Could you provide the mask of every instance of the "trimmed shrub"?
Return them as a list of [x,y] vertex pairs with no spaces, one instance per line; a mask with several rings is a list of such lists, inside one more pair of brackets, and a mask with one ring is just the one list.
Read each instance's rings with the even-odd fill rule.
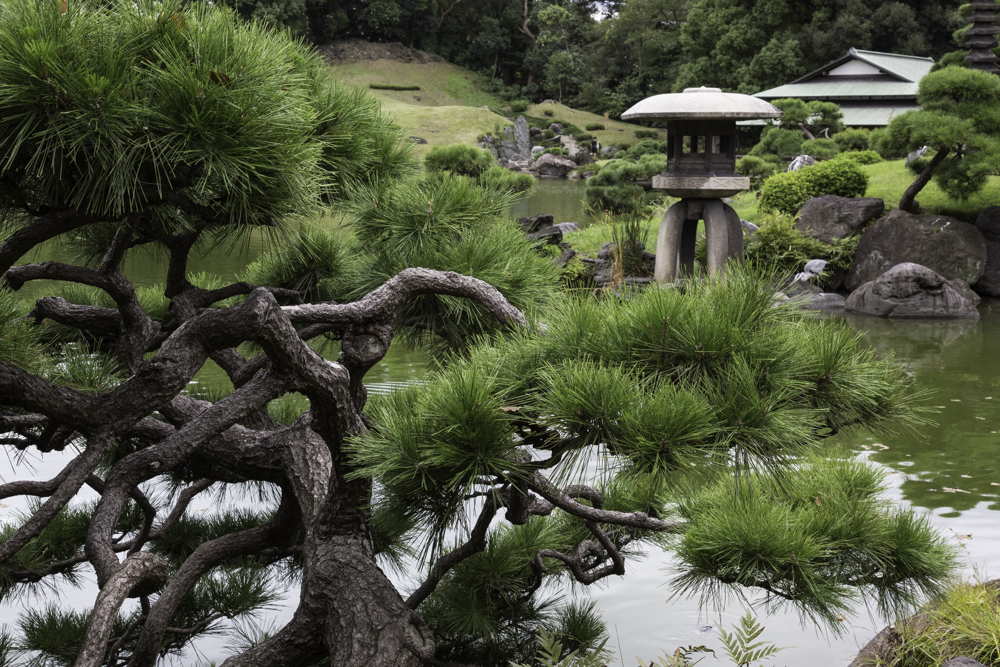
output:
[[807,140],[802,142],[801,147],[802,154],[809,155],[820,160],[827,160],[832,158],[840,152],[840,148],[833,139],[820,138],[820,139]]
[[510,103],[510,107],[512,111],[516,113],[520,113],[526,111],[531,103],[527,100],[522,100],[515,100]]
[[837,155],[834,159],[839,160],[849,160],[860,166],[861,165],[875,164],[883,161],[882,157],[877,152],[870,150],[865,150],[861,151],[853,151],[843,152]]
[[641,139],[655,139],[659,136],[657,130],[652,130],[640,129],[634,131],[636,138]]
[[588,142],[593,139],[593,135],[588,133],[580,133],[573,135],[574,140],[578,142]]
[[543,113],[546,117],[553,117],[554,115],[554,111],[552,110],[544,110]]
[[856,164],[849,160],[832,160],[802,169],[798,172],[805,181],[810,198],[825,195],[835,195],[843,197],[863,197],[868,187],[868,175]]
[[560,147],[550,147],[543,152],[543,154],[550,154],[558,156],[566,155],[564,149]]
[[780,157],[793,157],[801,154],[803,139],[801,131],[776,128],[765,128],[761,141],[751,149],[750,154],[758,156],[765,155],[776,155]]
[[810,197],[807,185],[801,177],[799,172],[784,172],[773,176],[765,181],[761,189],[761,194],[759,203],[761,208],[765,210],[773,210],[793,216]]
[[593,209],[609,213],[623,214],[641,212],[647,204],[647,192],[640,186],[631,183],[604,187],[587,187],[585,194],[586,204]]
[[626,154],[628,158],[639,159],[644,155],[649,154],[661,154],[666,155],[667,152],[668,142],[664,141],[657,141],[653,139],[643,139],[637,144],[627,149]]
[[556,134],[553,130],[549,129],[545,129],[542,134],[545,139],[553,139],[556,135]]
[[424,159],[425,167],[430,171],[448,171],[458,174],[473,177],[477,177],[494,165],[494,158],[490,152],[476,147],[462,144],[456,144],[431,148]]
[[757,156],[749,155],[737,160],[735,168],[736,172],[749,177],[754,181],[761,183],[775,173],[777,165],[767,161]]
[[531,189],[535,183],[534,177],[529,174],[521,172],[516,172],[494,165],[484,172],[476,179],[479,184],[488,187],[494,187],[498,189],[512,193],[520,193]]
[[870,147],[871,131],[866,129],[856,128],[848,128],[834,135],[833,138],[842,151],[867,151]]
[[585,130],[589,131],[606,130],[605,125],[602,123],[587,123],[585,126]]
[[775,210],[793,216],[808,199],[824,195],[836,195],[844,197],[859,197],[864,195],[868,185],[868,176],[857,164],[850,160],[841,159],[828,161],[793,172],[787,172],[773,176],[766,181],[761,190],[760,206],[766,210]]

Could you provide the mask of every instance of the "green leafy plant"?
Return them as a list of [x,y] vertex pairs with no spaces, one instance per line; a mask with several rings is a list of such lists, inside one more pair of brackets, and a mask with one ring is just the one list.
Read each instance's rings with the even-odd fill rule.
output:
[[741,619],[738,626],[734,625],[733,633],[720,628],[720,636],[726,653],[733,662],[739,667],[750,667],[751,663],[758,662],[774,655],[788,647],[778,647],[772,643],[764,641],[756,641],[761,635],[765,628],[760,624],[749,609]]
[[612,285],[619,284],[625,277],[649,275],[644,263],[644,253],[648,228],[645,224],[645,220],[640,215],[629,214],[621,216],[611,216],[611,233],[614,246],[613,255]]
[[588,133],[578,133],[573,135],[574,140],[581,143],[589,141],[593,139],[593,135]]
[[587,123],[585,126],[585,130],[590,131],[605,130],[605,124],[601,123]]
[[760,206],[766,210],[774,210],[793,215],[808,199],[824,195],[836,195],[844,197],[858,197],[864,195],[868,184],[868,175],[852,160],[830,160],[815,165],[803,168],[796,172],[787,172],[775,176],[767,180],[762,187]]
[[860,235],[839,239],[832,244],[827,244],[805,235],[795,227],[794,216],[778,213],[772,213],[760,217],[757,222],[759,229],[748,239],[745,252],[746,261],[763,267],[767,267],[784,275],[791,275],[802,270],[803,264],[812,259],[825,259],[828,263],[823,273],[815,279],[817,285],[826,286],[836,272],[849,270],[860,239]]
[[649,138],[654,139],[658,138],[659,134],[657,130],[643,129],[638,129],[633,132],[637,139],[642,139]]
[[[607,640],[602,641],[597,650],[583,655],[576,650],[566,653],[563,645],[559,640],[557,634],[549,631],[544,626],[539,628],[538,634],[539,650],[536,659],[539,667],[604,667],[606,660],[603,649]],[[532,667],[528,665],[511,662],[509,667]]]
[[513,100],[509,105],[512,112],[517,113],[521,113],[527,110],[530,104],[529,100]]
[[556,134],[552,129],[548,128],[544,130],[542,136],[546,139],[551,139],[555,138]]
[[715,651],[703,645],[697,646],[689,645],[689,646],[676,648],[672,654],[665,653],[659,658],[654,660],[647,664],[641,658],[637,658],[640,667],[692,667],[702,661],[704,657],[693,660],[692,656],[698,653],[712,653],[714,656]]
[[554,111],[552,110],[547,109],[543,111],[543,113],[546,117],[550,117],[554,116]]

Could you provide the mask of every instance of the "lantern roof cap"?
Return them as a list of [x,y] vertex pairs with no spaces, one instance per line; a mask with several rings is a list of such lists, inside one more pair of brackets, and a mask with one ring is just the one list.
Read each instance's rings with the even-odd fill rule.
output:
[[782,117],[783,113],[780,109],[761,99],[747,95],[735,93],[725,93],[717,88],[686,88],[683,93],[662,94],[649,97],[635,104],[621,115],[622,120],[643,119],[721,119],[744,120]]

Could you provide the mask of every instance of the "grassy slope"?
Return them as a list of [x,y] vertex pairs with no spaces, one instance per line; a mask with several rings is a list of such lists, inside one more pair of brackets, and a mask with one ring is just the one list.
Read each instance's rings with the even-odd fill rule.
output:
[[[515,117],[502,99],[483,90],[484,77],[445,62],[409,63],[387,59],[380,59],[376,61],[336,65],[335,69],[343,81],[364,87],[370,84],[415,85],[421,88],[417,91],[370,90],[383,103],[385,110],[396,118],[409,134],[427,139],[428,145],[417,145],[417,154],[422,154],[431,146],[460,143],[473,145],[480,134],[497,131],[512,121],[492,111],[500,109]],[[560,104],[542,104],[530,107],[526,114],[549,119],[543,114],[547,110],[554,112],[551,121],[564,120],[583,129],[587,123],[600,122],[606,124],[608,130],[592,132],[602,144],[637,142],[633,132],[638,126],[618,121],[605,121],[602,116],[575,110]]]
[[371,62],[355,63],[334,66],[336,71],[345,82],[368,88],[369,83],[420,86],[420,91],[370,90],[383,104],[384,108],[411,135],[424,138],[429,143],[415,147],[420,156],[431,146],[459,143],[474,144],[479,135],[509,123],[507,119],[484,107],[499,107],[504,104],[499,98],[478,88],[479,76],[449,63],[407,63],[386,59]]
[[[635,129],[644,129],[640,126],[625,122],[612,120],[605,120],[603,116],[583,111],[579,111],[558,103],[531,105],[525,114],[535,117],[549,119],[553,122],[560,120],[571,123],[589,134],[593,134],[602,145],[617,144],[623,143],[634,144],[639,142],[634,133]],[[587,123],[601,123],[605,125],[606,130],[589,131],[585,130]],[[553,112],[551,117],[545,115],[546,110]],[[666,132],[661,132],[664,139]]]

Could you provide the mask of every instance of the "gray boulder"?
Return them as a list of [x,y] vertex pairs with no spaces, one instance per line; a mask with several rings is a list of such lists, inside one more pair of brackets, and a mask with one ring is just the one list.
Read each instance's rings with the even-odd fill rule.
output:
[[518,152],[516,144],[513,140],[506,138],[500,141],[500,146],[497,150],[500,158],[511,159]]
[[559,123],[551,123],[548,129],[554,131],[557,135],[561,135],[563,133],[564,129],[563,125]]
[[545,151],[545,147],[538,145],[532,146],[531,151],[532,158],[535,159],[537,156]]
[[989,206],[980,213],[975,222],[975,226],[982,233],[986,240],[987,256],[986,264],[983,275],[971,288],[979,294],[985,296],[1000,296],[1000,206]]
[[[604,287],[612,283],[614,276],[614,254],[616,250],[616,244],[611,242],[603,244],[597,255],[594,265],[594,282],[597,287]],[[653,274],[655,266],[655,255],[643,250],[643,262],[644,268],[649,275]]]
[[987,207],[980,213],[975,222],[975,226],[983,235],[987,241],[994,242],[1000,242],[1000,206],[992,205]]
[[746,235],[751,236],[757,231],[758,231],[759,227],[753,223],[746,220],[741,219],[740,222],[744,232]]
[[930,147],[924,146],[908,154],[906,158],[905,166],[909,166],[912,162],[925,156]]
[[542,154],[531,166],[531,170],[537,173],[541,176],[550,177],[563,177],[570,171],[576,168],[576,163],[568,159],[550,154]]
[[979,314],[973,301],[965,297],[955,284],[927,267],[908,262],[896,265],[875,280],[863,284],[846,299],[846,309],[852,312],[879,317],[900,318],[978,318]]
[[523,115],[517,118],[514,125],[514,138],[518,154],[531,155],[532,143],[530,135],[530,128],[528,123]]
[[577,231],[579,230],[579,222],[561,222],[552,226],[559,228],[564,234],[567,233]]
[[618,151],[618,147],[614,146],[602,146],[599,151],[599,156],[603,159],[610,158],[614,158],[614,157]]
[[844,238],[858,232],[864,225],[882,216],[885,210],[884,201],[876,198],[849,198],[832,195],[826,195],[810,199],[801,208],[795,226],[806,235],[825,243],[832,243],[834,240]]
[[533,233],[545,228],[554,226],[554,216],[551,214],[540,214],[532,216],[518,218],[518,222],[522,229],[527,233]]
[[853,261],[853,265],[845,280],[846,288],[853,290],[878,277],[897,264],[909,262],[925,266],[949,280],[960,279],[971,285],[977,283],[984,273],[987,256],[986,242],[981,232],[972,225],[944,216],[912,214],[894,209],[878,220],[863,233]]
[[941,667],[986,667],[982,663],[970,657],[964,656],[960,656],[951,659],[943,663]]

